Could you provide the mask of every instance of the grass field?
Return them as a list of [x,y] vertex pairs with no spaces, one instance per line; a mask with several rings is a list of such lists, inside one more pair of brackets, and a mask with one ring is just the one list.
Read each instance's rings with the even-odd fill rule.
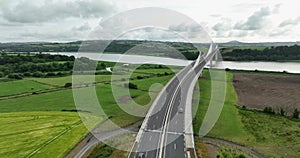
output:
[[246,110],[240,109],[239,112],[242,117],[242,121],[245,126],[246,130],[252,135],[256,138],[251,141],[246,141],[246,145],[251,147],[266,154],[271,157],[279,157],[277,158],[284,157],[295,158],[299,157],[300,153],[300,120],[291,120],[287,118],[277,115],[272,115],[266,114],[262,112],[253,110]]
[[[23,80],[35,81],[40,83],[47,84],[53,86],[60,86],[60,87],[65,85],[65,83],[71,83],[72,81],[72,77],[71,75],[69,76],[60,77],[52,78],[26,78]],[[86,83],[94,82],[110,82],[112,77],[110,76],[112,75],[95,75],[95,78],[91,78],[90,76],[85,75],[81,75],[75,79],[79,79],[78,82]],[[136,76],[150,77],[150,76],[142,70],[137,73],[133,73],[131,76],[117,75],[113,78],[121,79],[124,78],[128,79],[129,78],[135,79],[138,77]],[[149,70],[145,70],[145,72],[148,72]],[[151,70],[149,71],[153,70],[154,69],[149,69]]]
[[[0,140],[0,153],[1,157],[61,157],[81,139],[86,134],[87,130],[79,118],[77,113],[73,112],[61,112],[64,110],[75,110],[76,108],[74,104],[73,96],[71,88],[63,90],[52,92],[11,99],[0,100],[0,115],[1,119]],[[127,126],[143,118],[129,115],[118,106],[112,94],[111,85],[107,84],[100,84],[96,86],[96,92],[103,109],[108,116],[112,116],[111,120],[121,126]],[[164,77],[153,78],[149,78],[142,80],[132,80],[138,85],[139,89],[137,90],[130,90],[130,94],[134,96],[134,100],[129,100],[126,104],[128,107],[132,101],[142,104],[146,104],[151,100],[147,91],[152,83],[166,83],[171,76],[162,76]],[[47,85],[60,86],[70,81],[71,76],[55,78],[37,78],[24,80],[10,82],[12,87],[17,83],[35,83],[38,85],[45,85],[45,87],[52,87]],[[98,81],[105,81],[110,80],[110,76],[102,75],[98,77]],[[28,91],[24,86],[24,93]],[[135,77],[142,74],[136,73]],[[119,87],[124,91],[125,87]],[[92,87],[88,87],[83,89],[94,88]],[[159,93],[157,91],[152,93]],[[43,84],[37,83],[42,82]],[[4,83],[9,84],[9,82]]]
[[[64,86],[66,82],[67,83],[72,83],[72,76],[64,76],[66,77],[49,78],[26,78],[26,80],[30,80],[35,81],[42,83],[51,85],[56,86]],[[95,81],[98,82],[103,82],[110,81],[111,79],[111,75],[95,75]],[[83,83],[94,82],[91,80],[86,80],[86,76],[80,76],[79,80],[80,79],[81,79]]]
[[[209,136],[212,136],[224,139],[241,143],[248,139],[252,139],[251,135],[248,134],[244,127],[242,123],[241,118],[238,113],[238,109],[234,106],[237,99],[232,82],[232,74],[227,72],[227,91],[225,101],[222,112],[217,122],[212,130],[210,131]],[[203,78],[199,80],[200,90],[200,101],[199,105],[198,110],[194,119],[194,133],[198,133],[209,104],[211,95],[211,83],[208,70],[203,72]],[[224,82],[222,81],[216,81],[219,82]]]
[[85,134],[87,130],[83,125],[80,120],[77,113],[63,112],[18,112],[14,113],[0,113],[1,120],[0,139],[0,153],[1,157],[17,157],[15,158],[24,157],[62,157],[68,149],[74,146]]
[[12,81],[4,82],[0,82],[0,97],[3,96],[15,95],[17,94],[28,93],[41,90],[53,88],[52,86],[47,85],[39,83],[33,81],[23,80],[20,80],[16,81]]
[[[0,100],[0,113],[15,112],[21,112],[44,111],[53,111],[72,110],[76,110],[73,97],[72,91],[71,89],[62,90],[24,97],[12,99]],[[112,120],[121,125],[127,125],[137,121],[142,118],[129,115],[120,108],[117,104],[117,102],[112,94],[111,85],[105,84],[101,84],[96,86],[96,92],[101,105],[105,113],[109,116],[113,116]],[[130,95],[135,97],[133,99],[129,99],[124,105],[129,107],[133,100],[134,101],[142,105],[146,105],[151,101],[148,91],[149,87],[154,83],[160,83],[165,84],[172,76],[162,76],[164,77],[150,78],[138,80],[131,81],[138,85],[139,89],[136,90],[132,89],[130,91]],[[126,89],[123,87],[119,87],[120,91],[118,92],[126,94]],[[150,95],[156,95],[160,90],[153,92]],[[48,78],[47,81],[51,81]],[[81,88],[84,89],[89,89],[87,88]]]
[[[231,141],[259,151],[271,157],[286,157],[297,158],[300,154],[300,134],[299,130],[300,124],[300,120],[292,120],[288,118],[277,115],[272,115],[266,114],[260,111],[243,109],[236,107],[237,97],[232,81],[232,75],[229,71],[227,74],[227,92],[224,106],[220,117],[214,127],[207,136],[215,137]],[[198,133],[200,127],[205,113],[207,110],[210,98],[211,88],[211,83],[209,79],[209,73],[204,70],[203,78],[199,80],[200,88],[201,90],[199,108],[196,114],[196,118],[194,120],[194,132]]]
[[169,73],[175,73],[178,72],[178,69],[174,69],[174,72],[170,69],[137,69],[134,71],[138,73],[142,73],[157,74],[162,74],[166,72]]

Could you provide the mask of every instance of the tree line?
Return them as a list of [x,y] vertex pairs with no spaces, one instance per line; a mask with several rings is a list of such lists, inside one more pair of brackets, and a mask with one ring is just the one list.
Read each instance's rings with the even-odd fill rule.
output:
[[86,71],[94,69],[99,70],[107,68],[105,62],[97,62],[84,57],[78,58],[75,69],[73,69],[75,59],[74,56],[57,55],[43,54],[10,54],[2,53],[0,57],[0,78],[7,76],[8,78],[15,79],[21,79],[24,77],[45,77],[64,76],[72,74],[73,70],[78,71]]
[[300,60],[300,46],[296,45],[292,45],[294,46],[286,46],[270,47],[266,47],[266,48],[262,50],[254,49],[234,49],[228,52],[226,51],[230,48],[226,48],[221,50],[223,59],[229,61],[279,61],[296,60]]

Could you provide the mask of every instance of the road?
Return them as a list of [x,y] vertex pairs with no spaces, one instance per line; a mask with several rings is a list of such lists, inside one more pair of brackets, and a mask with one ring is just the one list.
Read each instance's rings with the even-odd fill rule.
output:
[[125,134],[131,131],[131,132],[135,132],[137,131],[139,126],[140,126],[141,122],[140,121],[130,126],[125,129],[120,129],[112,131],[110,131],[93,135],[88,141],[80,150],[76,151],[75,155],[71,157],[78,158],[80,158],[84,156],[86,152],[92,148],[96,145],[103,141],[113,137],[116,136],[120,135]]
[[[202,60],[198,63],[194,62],[186,67],[181,71],[168,83],[163,91],[159,96],[150,109],[146,118],[140,130],[139,134],[135,143],[129,156],[130,157],[160,158],[164,157],[171,158],[182,158],[190,156],[186,153],[185,143],[185,132],[184,111],[187,98],[188,98],[187,93],[191,85],[190,84],[192,81],[202,70],[207,63],[206,60]],[[214,54],[209,54],[206,59],[211,59]]]

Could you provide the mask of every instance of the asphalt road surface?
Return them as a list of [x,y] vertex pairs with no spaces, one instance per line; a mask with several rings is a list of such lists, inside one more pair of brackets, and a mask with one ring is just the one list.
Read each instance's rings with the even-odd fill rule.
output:
[[[147,120],[145,128],[139,130],[144,130],[140,138],[134,146],[132,152],[129,156],[136,158],[155,158],[159,157],[174,158],[182,158],[187,157],[185,146],[184,131],[184,113],[185,105],[187,97],[187,93],[191,83],[194,78],[197,77],[196,73],[200,73],[206,64],[206,61],[201,61],[193,70],[194,62],[186,67],[175,76],[167,86],[164,92],[159,97],[153,109],[148,120]],[[212,58],[211,54],[208,58]]]

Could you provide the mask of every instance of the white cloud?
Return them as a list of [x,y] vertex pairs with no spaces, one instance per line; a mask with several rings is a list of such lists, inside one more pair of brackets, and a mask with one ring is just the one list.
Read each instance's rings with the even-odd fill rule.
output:
[[293,25],[298,25],[300,22],[300,16],[294,19],[289,19],[284,21],[280,23],[279,27],[283,27]]
[[271,13],[271,9],[269,7],[266,7],[262,8],[258,11],[257,11],[250,16],[245,22],[239,22],[235,24],[234,29],[241,30],[257,30],[261,29],[265,26],[266,20],[265,22],[265,17],[269,16]]
[[[213,0],[208,1],[190,0],[185,1],[179,0],[128,0],[124,1],[116,0],[0,0],[0,42],[31,41],[63,41],[82,40],[97,25],[101,19],[106,18],[115,13],[141,7],[158,7],[171,9],[187,15],[199,23],[205,28],[212,37],[214,41],[223,42],[234,40],[249,41],[285,41],[283,40],[294,41],[299,40],[300,34],[299,17],[298,13],[299,7],[295,4],[293,0],[275,0],[271,1],[263,0],[242,0],[244,1],[232,0],[225,1]],[[180,32],[190,37],[196,37],[197,31],[191,27],[179,24],[179,25],[169,27],[175,31]],[[171,35],[158,32],[145,33],[139,32],[149,38],[162,40],[171,38]],[[138,31],[134,34],[139,35]]]
[[0,10],[2,18],[10,22],[26,23],[49,22],[49,21],[62,20],[68,18],[90,18],[95,17],[99,18],[99,17],[107,15],[114,10],[113,5],[105,1],[101,0],[93,0],[61,1],[46,0],[32,1],[25,0],[17,1],[10,1],[4,0],[1,5]]

